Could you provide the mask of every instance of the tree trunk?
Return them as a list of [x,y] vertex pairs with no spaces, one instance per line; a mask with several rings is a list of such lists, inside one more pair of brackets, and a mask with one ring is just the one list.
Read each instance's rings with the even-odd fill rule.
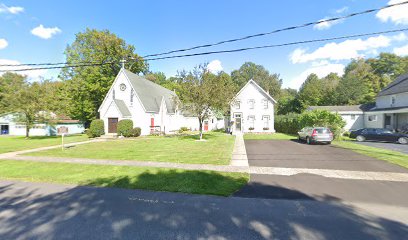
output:
[[203,126],[203,119],[200,117],[198,117],[199,123],[199,128],[200,136],[199,140],[202,140],[203,134],[203,128],[202,130]]
[[26,138],[29,138],[29,134],[30,128],[28,123],[26,126]]

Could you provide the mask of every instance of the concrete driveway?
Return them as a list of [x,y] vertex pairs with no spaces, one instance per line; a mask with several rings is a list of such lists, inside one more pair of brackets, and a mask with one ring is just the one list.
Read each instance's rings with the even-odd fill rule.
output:
[[[360,202],[378,204],[387,204],[395,206],[408,206],[408,182],[402,182],[347,179],[346,175],[344,179],[338,179],[326,177],[316,174],[299,174],[292,176],[286,176],[251,174],[251,179],[249,184],[235,194],[235,196],[255,198],[286,199],[304,199],[324,201],[343,201]],[[356,153],[352,151],[340,148],[333,145],[309,145],[295,141],[269,140],[247,140],[245,143],[250,166],[258,166],[282,168],[297,168],[335,170],[345,170],[363,172],[368,171],[381,173],[385,174],[390,173],[408,173],[407,169],[379,160]]]

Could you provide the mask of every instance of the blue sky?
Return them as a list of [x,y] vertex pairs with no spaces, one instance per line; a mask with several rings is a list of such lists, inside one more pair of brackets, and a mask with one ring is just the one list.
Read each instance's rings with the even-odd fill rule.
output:
[[[143,55],[199,45],[261,32],[265,32],[284,27],[378,7],[403,0],[354,0],[332,1],[316,0],[256,1],[114,1],[5,1],[0,1],[0,64],[11,63],[60,62],[65,60],[64,48],[75,40],[75,34],[88,28],[107,29],[134,45],[138,54]],[[314,72],[322,76],[332,71],[341,73],[344,67],[352,58],[376,56],[380,52],[394,52],[400,55],[408,55],[408,32],[404,34],[395,33],[370,38],[366,37],[349,41],[341,40],[337,41],[259,50],[244,52],[155,61],[150,63],[151,70],[164,72],[168,76],[176,75],[177,70],[190,69],[203,62],[210,62],[214,71],[222,69],[227,72],[237,69],[246,61],[251,61],[262,65],[271,72],[280,74],[285,87],[298,88],[309,73]],[[404,5],[379,13],[373,13],[355,17],[332,25],[324,25],[290,31],[195,51],[220,50],[279,43],[387,30],[408,27],[408,6]],[[57,78],[58,71],[32,71],[27,73],[34,81],[40,76]]]

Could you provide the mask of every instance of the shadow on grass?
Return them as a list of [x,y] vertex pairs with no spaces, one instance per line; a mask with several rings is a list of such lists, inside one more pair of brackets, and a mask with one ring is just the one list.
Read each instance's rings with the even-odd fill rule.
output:
[[244,173],[240,176],[234,175],[223,175],[216,172],[204,171],[159,170],[158,172],[147,171],[141,174],[133,176],[123,176],[103,178],[98,178],[85,182],[81,182],[81,185],[86,185],[108,187],[113,187],[131,189],[141,189],[157,191],[182,192],[185,193],[229,196],[247,183],[248,179]]
[[[220,198],[129,190],[109,188],[75,187],[64,187],[53,185],[21,183],[0,183],[0,213],[4,213],[0,219],[0,239],[179,239],[375,239],[405,239],[408,234],[408,226],[402,222],[378,216],[339,202],[319,201],[308,195],[294,190],[277,187],[281,192],[299,197],[306,201],[288,201],[236,198]],[[97,180],[98,184],[107,183],[117,185],[132,183],[132,179]],[[147,175],[143,176],[143,181],[158,180],[155,176]],[[164,175],[164,180],[172,180]],[[172,181],[165,184],[172,185]]]

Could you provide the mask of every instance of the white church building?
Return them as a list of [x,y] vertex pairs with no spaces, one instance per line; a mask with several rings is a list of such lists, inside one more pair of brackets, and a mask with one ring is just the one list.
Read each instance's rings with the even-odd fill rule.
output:
[[[154,133],[162,133],[169,134],[174,133],[182,127],[186,127],[192,130],[199,130],[199,118],[182,113],[177,103],[178,99],[176,93],[123,68],[119,72],[99,109],[100,117],[104,122],[105,128],[105,134],[116,135],[118,121],[125,119],[132,119],[134,127],[141,127],[141,135],[148,135]],[[224,120],[211,117],[210,119],[206,119],[203,124],[203,130],[207,131],[224,128]]]

